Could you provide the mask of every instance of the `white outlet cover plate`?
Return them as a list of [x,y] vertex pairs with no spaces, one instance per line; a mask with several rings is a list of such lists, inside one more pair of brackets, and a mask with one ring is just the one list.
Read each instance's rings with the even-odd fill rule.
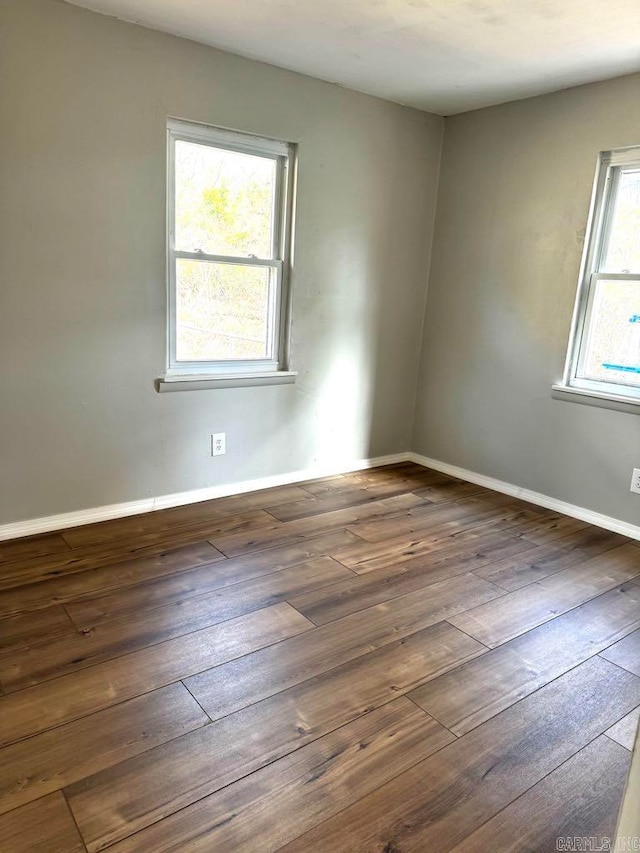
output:
[[640,494],[640,468],[634,468],[631,482],[630,491],[636,493]]
[[217,434],[211,434],[211,456],[226,455],[226,433],[219,433]]

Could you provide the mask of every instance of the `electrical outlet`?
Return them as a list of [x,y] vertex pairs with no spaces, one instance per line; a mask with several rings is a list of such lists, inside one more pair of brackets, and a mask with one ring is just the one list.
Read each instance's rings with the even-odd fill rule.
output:
[[226,433],[211,434],[211,456],[226,455]]
[[634,468],[631,482],[630,491],[636,493],[640,494],[640,468]]

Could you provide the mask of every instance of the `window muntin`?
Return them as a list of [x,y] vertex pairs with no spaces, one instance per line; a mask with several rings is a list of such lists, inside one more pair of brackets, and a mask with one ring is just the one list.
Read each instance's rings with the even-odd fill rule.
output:
[[285,143],[183,122],[169,121],[169,203],[168,226],[169,311],[168,373],[173,375],[223,373],[269,372],[285,368],[286,289],[288,268],[291,182],[290,178],[291,148]]
[[623,398],[640,401],[640,148],[601,154],[583,260],[583,269],[576,305],[565,374],[565,385],[618,399]]

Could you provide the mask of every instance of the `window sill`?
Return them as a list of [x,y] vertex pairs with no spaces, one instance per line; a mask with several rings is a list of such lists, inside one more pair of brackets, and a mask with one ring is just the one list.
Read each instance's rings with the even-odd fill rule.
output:
[[640,397],[633,397],[622,395],[611,394],[594,390],[581,388],[555,383],[552,387],[552,396],[557,399],[634,414],[640,414]]
[[211,374],[203,375],[194,374],[166,376],[158,379],[156,385],[157,391],[161,393],[177,391],[207,390],[214,389],[291,384],[295,382],[297,371],[275,371],[262,373]]

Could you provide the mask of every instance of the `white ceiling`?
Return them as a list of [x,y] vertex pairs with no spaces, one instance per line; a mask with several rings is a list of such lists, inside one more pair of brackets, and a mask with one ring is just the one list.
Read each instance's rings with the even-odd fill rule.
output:
[[447,115],[640,70],[640,0],[68,0],[78,5],[197,41],[398,102]]

